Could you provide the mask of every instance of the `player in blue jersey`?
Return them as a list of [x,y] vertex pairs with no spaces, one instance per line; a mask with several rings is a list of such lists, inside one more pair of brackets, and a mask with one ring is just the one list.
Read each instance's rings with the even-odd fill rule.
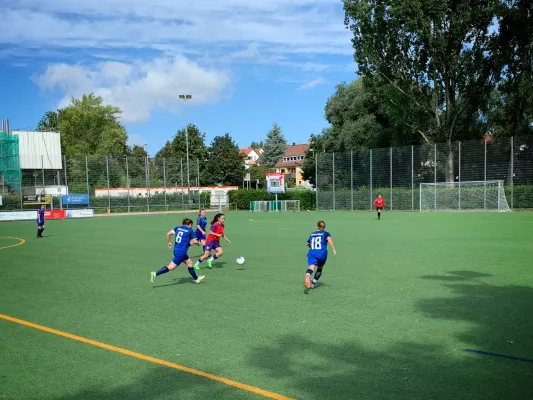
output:
[[[332,238],[329,232],[325,231],[326,225],[324,221],[319,221],[317,224],[317,230],[312,233],[307,241],[307,246],[310,248],[307,254],[308,262],[308,268],[305,275],[305,286],[308,288],[314,288],[322,273],[323,268],[327,260],[328,252],[327,248],[328,242],[333,251],[333,255],[336,256],[336,250],[334,246]],[[317,266],[317,270],[311,283],[310,279],[314,270]]]
[[41,208],[37,210],[37,217],[36,221],[38,226],[37,234],[37,238],[43,238],[42,233],[44,232],[45,228],[45,205],[41,205]]
[[197,220],[197,224],[195,234],[195,236],[198,242],[197,244],[199,247],[200,243],[203,247],[203,251],[205,252],[206,238],[206,227],[208,220],[206,216],[206,210],[204,209],[200,209]]
[[177,227],[167,233],[167,243],[169,248],[172,248],[172,244],[170,239],[173,234],[175,236],[174,243],[174,258],[168,265],[163,267],[156,272],[151,272],[150,279],[153,284],[156,277],[173,270],[180,264],[183,262],[188,268],[189,273],[193,278],[195,283],[200,283],[206,276],[197,276],[191,260],[187,253],[188,250],[191,245],[195,245],[197,241],[194,237],[194,233],[192,229],[193,221],[186,217],[182,222],[182,226]]

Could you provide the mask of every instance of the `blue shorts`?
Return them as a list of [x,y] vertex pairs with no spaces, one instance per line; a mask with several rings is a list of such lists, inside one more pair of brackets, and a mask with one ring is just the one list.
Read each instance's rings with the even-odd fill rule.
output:
[[205,251],[207,251],[216,250],[216,249],[221,247],[219,243],[215,241],[211,241],[207,243],[206,243],[205,247]]
[[40,226],[44,226],[44,220],[36,219],[37,225]]
[[175,253],[172,262],[176,264],[176,265],[180,265],[183,262],[185,262],[190,259],[187,253],[183,254],[184,253]]
[[312,265],[316,265],[318,267],[323,267],[325,264],[327,260],[327,256],[326,258],[319,258],[316,256],[307,255],[308,261],[308,266]]
[[195,233],[195,238],[199,241],[204,240],[206,239],[206,235],[201,233],[199,230],[196,230]]

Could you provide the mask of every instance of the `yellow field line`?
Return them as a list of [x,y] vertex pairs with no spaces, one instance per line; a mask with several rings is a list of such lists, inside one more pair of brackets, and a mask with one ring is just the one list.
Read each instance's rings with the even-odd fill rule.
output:
[[19,240],[19,243],[12,245],[11,245],[0,247],[0,250],[9,248],[14,247],[16,247],[25,244],[26,241],[24,239],[13,237],[0,237],[2,239],[10,239]]
[[285,396],[248,385],[215,375],[160,359],[138,353],[82,337],[50,328],[30,322],[11,317],[6,315],[0,314],[0,318],[9,321],[26,326],[88,344],[147,361],[206,378],[215,381],[243,390],[269,398],[279,400],[296,400]]

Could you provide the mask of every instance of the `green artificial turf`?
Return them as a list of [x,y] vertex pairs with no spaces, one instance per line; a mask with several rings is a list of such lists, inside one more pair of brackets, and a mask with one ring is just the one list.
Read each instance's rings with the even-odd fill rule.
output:
[[[223,244],[224,254],[211,271],[201,264],[206,280],[197,286],[183,265],[150,283],[149,274],[169,262],[173,253],[166,248],[165,234],[189,214],[98,218],[83,220],[48,221],[44,239],[35,239],[35,222],[0,223],[0,247],[18,243],[11,236],[27,240],[22,246],[0,249],[0,313],[30,322],[189,367],[294,398],[317,400],[341,399],[533,399],[533,363],[464,352],[470,348],[533,360],[533,213],[383,213],[379,222],[373,212],[303,213],[227,213],[226,233],[233,243]],[[263,397],[184,372],[0,319],[0,399],[254,399]],[[335,259],[331,253],[317,289],[305,290],[306,240],[320,218],[325,220],[339,252]],[[194,246],[188,254],[195,259],[202,251]],[[241,267],[234,260],[240,255],[247,259]]]

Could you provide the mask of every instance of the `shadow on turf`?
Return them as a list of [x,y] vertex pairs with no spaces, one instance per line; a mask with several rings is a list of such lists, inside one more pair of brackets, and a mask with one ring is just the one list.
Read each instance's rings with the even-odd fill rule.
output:
[[[533,399],[533,364],[518,361],[466,353],[465,347],[528,358],[533,358],[531,306],[533,302],[533,288],[524,286],[497,286],[477,281],[491,275],[467,271],[453,271],[448,274],[460,282],[443,283],[448,276],[422,277],[422,279],[434,279],[436,285],[444,285],[452,291],[449,297],[421,299],[414,306],[427,317],[454,321],[455,335],[461,342],[456,349],[444,348],[424,335],[407,342],[400,342],[384,347],[368,347],[356,341],[335,342],[335,331],[330,333],[332,340],[318,340],[318,336],[327,337],[328,327],[322,323],[319,309],[313,314],[313,325],[308,334],[290,334],[278,337],[274,344],[257,347],[249,353],[249,364],[254,368],[261,369],[274,380],[284,380],[296,393],[285,393],[294,397],[315,400],[346,399],[407,400],[419,399],[444,400],[499,400],[504,399],[520,400]],[[384,329],[402,329],[401,325],[389,328],[384,320]],[[361,329],[365,329],[364,321],[360,321]],[[374,315],[378,320],[384,316]]]
[[[249,393],[193,375],[169,368],[156,366],[143,375],[138,376],[133,382],[109,381],[107,389],[105,382],[98,384],[88,384],[86,388],[76,393],[54,398],[54,400],[117,400],[121,399],[134,400],[161,399],[207,399],[244,400],[254,398]],[[121,376],[120,371],[116,377]]]

